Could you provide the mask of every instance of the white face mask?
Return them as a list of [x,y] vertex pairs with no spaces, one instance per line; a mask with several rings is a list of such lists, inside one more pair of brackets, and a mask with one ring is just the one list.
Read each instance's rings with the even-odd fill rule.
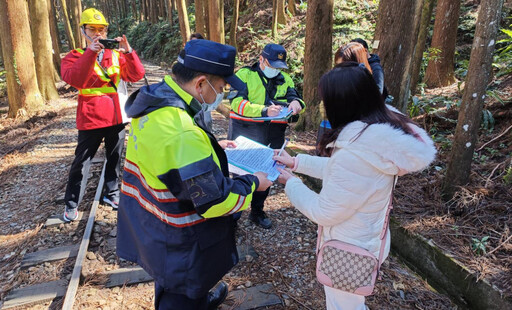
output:
[[278,69],[272,68],[268,66],[266,66],[262,71],[264,75],[268,78],[273,78],[277,76],[280,72],[280,70]]
[[219,105],[222,102],[224,95],[223,93],[217,93],[215,89],[209,81],[208,79],[207,81],[208,83],[213,90],[216,94],[216,98],[214,102],[212,103],[206,103],[201,93],[200,96],[203,101],[203,102],[202,106],[204,111],[207,112],[215,110]]

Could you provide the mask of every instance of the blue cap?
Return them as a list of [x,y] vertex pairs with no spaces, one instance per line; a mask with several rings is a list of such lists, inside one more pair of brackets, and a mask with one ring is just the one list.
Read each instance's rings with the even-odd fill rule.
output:
[[286,63],[286,55],[287,55],[286,51],[283,46],[276,44],[267,44],[263,50],[261,55],[268,60],[269,64],[274,68],[283,69],[287,69],[288,67]]
[[247,86],[234,74],[236,51],[234,47],[207,40],[192,40],[187,42],[184,48],[184,57],[178,57],[178,62],[182,64],[186,67],[195,71],[220,76],[226,80],[234,89],[241,90]]

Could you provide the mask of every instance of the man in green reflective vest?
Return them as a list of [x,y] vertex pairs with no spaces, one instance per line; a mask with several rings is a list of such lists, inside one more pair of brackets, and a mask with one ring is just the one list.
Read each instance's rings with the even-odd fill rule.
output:
[[118,217],[117,252],[120,257],[139,264],[155,279],[155,309],[215,309],[227,295],[227,285],[222,282],[212,290],[214,286],[238,261],[234,232],[234,214],[248,207],[255,191],[265,191],[271,184],[263,172],[230,178],[224,148],[236,146],[232,141],[218,141],[206,128],[204,121],[205,105],[217,105],[223,100],[223,92],[228,82],[232,88],[239,89],[245,85],[233,74],[236,51],[233,47],[206,40],[188,41],[172,69],[172,76],[166,76],[161,83],[145,86],[129,97],[126,108],[127,115],[133,118],[127,147]]
[[[279,149],[283,145],[288,121],[283,119],[268,121],[256,120],[252,118],[257,117],[278,116],[281,110],[286,108],[292,111],[293,115],[301,113],[306,105],[298,93],[290,76],[281,70],[288,68],[286,62],[287,54],[285,49],[279,44],[267,44],[259,57],[259,61],[251,66],[240,69],[236,74],[247,86],[246,91],[239,91],[237,96],[232,100],[231,105],[230,121],[228,138],[233,140],[241,135],[247,137],[264,145],[268,145],[272,148]],[[271,222],[263,210],[265,200],[269,193],[268,191],[255,193],[251,205],[251,212],[248,218],[265,229],[271,228]]]

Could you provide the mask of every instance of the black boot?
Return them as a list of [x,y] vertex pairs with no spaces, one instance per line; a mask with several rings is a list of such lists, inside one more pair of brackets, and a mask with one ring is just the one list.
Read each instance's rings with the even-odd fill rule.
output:
[[265,229],[269,229],[272,227],[272,223],[271,221],[266,215],[264,211],[261,211],[257,213],[253,212],[250,213],[249,218],[252,221],[256,224]]
[[222,281],[221,281],[215,285],[208,293],[208,310],[213,310],[218,308],[223,302],[227,296],[228,294],[228,286],[226,282]]

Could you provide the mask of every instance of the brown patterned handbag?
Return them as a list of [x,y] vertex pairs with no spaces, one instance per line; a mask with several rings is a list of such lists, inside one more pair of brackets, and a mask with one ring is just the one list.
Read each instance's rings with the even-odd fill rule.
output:
[[[371,253],[365,249],[348,243],[333,239],[325,242],[320,248],[320,241],[322,237],[323,230],[323,226],[319,225],[317,241],[317,258],[316,273],[318,281],[322,284],[327,286],[347,292],[359,295],[366,296],[372,295],[381,263],[385,246],[386,239],[389,221],[389,215],[392,208],[392,199],[393,189],[392,188],[385,218],[383,230],[380,235],[381,245],[378,259]],[[396,183],[396,176],[392,186]]]

